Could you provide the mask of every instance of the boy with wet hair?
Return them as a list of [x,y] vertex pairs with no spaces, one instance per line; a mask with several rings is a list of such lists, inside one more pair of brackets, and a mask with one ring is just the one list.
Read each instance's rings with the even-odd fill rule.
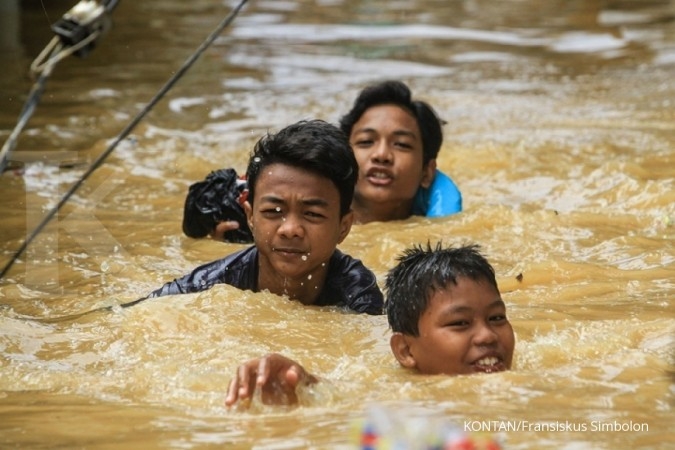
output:
[[[462,208],[462,197],[458,188],[448,176],[436,169],[436,158],[443,142],[442,123],[430,105],[422,101],[412,99],[411,91],[404,82],[391,80],[367,86],[358,95],[351,110],[340,119],[340,128],[347,136],[360,168],[352,203],[356,223],[405,219],[412,215],[439,217],[459,212]],[[251,241],[251,233],[243,219],[239,202],[243,180],[237,180],[234,170],[230,172],[217,171],[210,174],[205,180],[191,185],[185,204],[182,230],[190,237],[203,237],[208,234],[214,239],[232,242]]]
[[355,312],[373,314],[383,314],[383,296],[377,285],[375,275],[358,260],[340,252],[336,247],[349,233],[353,220],[353,213],[350,208],[358,170],[357,164],[346,137],[334,126],[319,120],[297,122],[274,134],[268,134],[258,141],[250,157],[247,173],[249,195],[244,205],[247,221],[253,235],[254,245],[216,261],[206,264],[152,292],[149,297],[188,293],[203,291],[221,283],[256,292],[264,290],[299,301],[304,304],[322,306],[344,306]]
[[389,324],[393,332],[390,341],[392,352],[401,365],[408,368],[413,368],[422,373],[455,375],[482,372],[497,372],[510,369],[515,343],[513,330],[506,316],[506,307],[501,297],[497,284],[494,270],[475,245],[443,249],[440,243],[434,248],[428,243],[426,247],[419,246],[406,250],[400,258],[398,265],[389,272],[386,281],[387,300],[386,309]]
[[[433,247],[428,242],[426,247],[416,246],[404,251],[395,267],[387,273],[386,284],[387,300],[385,305],[388,321],[393,333],[390,339],[392,353],[402,366],[423,374],[463,375],[467,374],[500,372],[511,368],[515,342],[514,332],[506,316],[506,307],[499,292],[493,268],[474,245],[444,249],[440,243]],[[238,400],[251,398],[256,388],[261,390],[263,403],[297,403],[295,390],[298,385],[306,385],[318,382],[318,378],[308,372],[298,363],[279,354],[272,354],[262,358],[249,361],[239,367],[227,390],[226,405],[234,405]]]
[[380,105],[395,105],[408,111],[412,114],[418,125],[422,144],[422,162],[424,166],[428,165],[431,161],[436,159],[443,141],[442,122],[429,104],[423,101],[412,99],[412,94],[409,87],[403,82],[396,80],[389,80],[368,86],[361,91],[355,100],[351,110],[340,119],[340,128],[347,136],[351,136],[354,126],[368,109]]
[[419,100],[413,100],[411,92],[407,85],[400,81],[390,80],[366,87],[358,95],[351,110],[340,119],[340,128],[348,137],[359,166],[359,174],[353,204],[356,223],[405,219],[412,215],[424,215],[428,217],[446,216],[461,211],[462,207],[461,193],[452,180],[436,168],[436,158],[443,142],[442,122],[429,104]]

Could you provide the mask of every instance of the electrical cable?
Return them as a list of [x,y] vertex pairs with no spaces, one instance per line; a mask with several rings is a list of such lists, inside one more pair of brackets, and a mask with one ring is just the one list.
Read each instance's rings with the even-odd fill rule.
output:
[[210,46],[225,28],[231,23],[248,0],[241,0],[239,4],[228,14],[177,71],[157,93],[150,101],[118,135],[106,149],[71,187],[30,234],[5,266],[0,273],[0,279],[2,279],[19,257],[36,237],[84,182],[105,160],[114,150],[121,141],[126,138],[129,134],[142,119],[159,101],[168,91],[185,73],[205,50]]

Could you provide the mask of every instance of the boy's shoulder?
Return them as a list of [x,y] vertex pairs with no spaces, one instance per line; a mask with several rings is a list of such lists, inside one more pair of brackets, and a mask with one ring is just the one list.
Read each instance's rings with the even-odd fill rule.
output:
[[234,252],[218,260],[213,261],[195,269],[192,274],[194,279],[205,279],[210,280],[205,284],[210,284],[225,283],[241,289],[255,290],[257,283],[257,270],[258,252],[256,247],[252,245],[243,249]]
[[326,281],[322,293],[322,304],[344,305],[357,312],[372,314],[383,314],[384,298],[382,293],[378,286],[375,274],[358,259],[336,249],[330,259]]
[[373,272],[365,266],[362,261],[348,254],[343,252],[336,248],[331,256],[329,263],[329,272],[334,271],[343,271],[352,269],[358,271],[365,271],[371,273]]
[[447,175],[439,170],[436,170],[432,184],[428,189],[420,187],[414,199],[412,214],[430,217],[442,217],[457,213],[462,211],[462,195],[459,189],[452,179]]

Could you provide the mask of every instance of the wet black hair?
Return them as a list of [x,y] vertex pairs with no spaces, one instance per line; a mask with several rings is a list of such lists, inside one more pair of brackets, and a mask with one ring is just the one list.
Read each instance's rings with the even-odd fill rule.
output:
[[469,245],[456,248],[443,248],[440,242],[433,248],[428,241],[425,247],[419,245],[405,250],[398,259],[398,264],[388,272],[385,283],[386,297],[385,308],[391,331],[419,337],[419,320],[436,290],[444,289],[450,283],[457,285],[458,277],[466,277],[475,281],[486,281],[499,292],[493,266],[480,254],[478,245]]
[[418,100],[412,100],[410,88],[404,83],[396,80],[388,80],[374,85],[368,86],[361,91],[355,101],[351,110],[340,119],[340,129],[345,133],[347,137],[351,136],[353,126],[370,107],[388,104],[392,104],[400,107],[410,112],[415,118],[420,131],[423,148],[423,163],[425,167],[432,159],[436,159],[443,140],[442,126],[443,122],[429,104]]
[[257,142],[250,157],[247,172],[247,177],[249,193],[248,198],[249,203],[253,205],[257,180],[262,169],[269,165],[278,163],[301,168],[307,170],[331,180],[338,189],[340,196],[340,216],[342,217],[350,211],[358,174],[358,165],[347,138],[337,127],[321,120],[310,120],[295,123],[286,127],[275,134],[268,133]]

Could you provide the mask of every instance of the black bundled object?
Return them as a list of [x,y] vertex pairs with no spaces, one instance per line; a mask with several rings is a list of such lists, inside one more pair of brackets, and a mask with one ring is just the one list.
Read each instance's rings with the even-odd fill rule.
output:
[[236,221],[240,224],[238,229],[227,231],[224,235],[224,240],[229,242],[246,243],[254,241],[248,224],[243,207],[248,192],[246,181],[239,178],[235,170],[230,168],[213,171],[209,174],[204,181],[198,182],[191,185],[185,202],[183,222],[183,231],[187,236],[195,238],[203,238],[213,231],[217,224],[222,221]]

